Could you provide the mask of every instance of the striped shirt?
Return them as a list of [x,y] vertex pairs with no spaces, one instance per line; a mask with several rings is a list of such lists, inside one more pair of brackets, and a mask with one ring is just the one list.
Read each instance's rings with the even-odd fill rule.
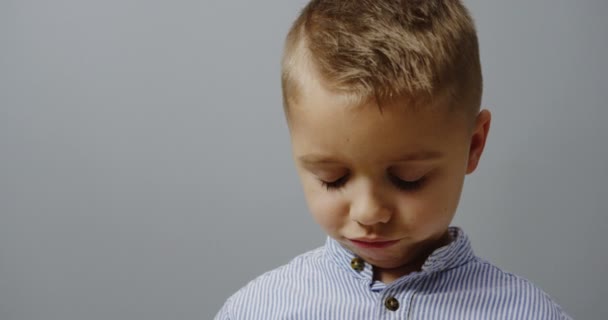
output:
[[525,279],[503,271],[491,264],[475,256],[467,236],[460,228],[450,227],[453,242],[434,251],[427,259],[420,270],[404,276],[389,284],[373,280],[373,267],[357,257],[329,236],[324,246],[296,257],[288,264],[261,275],[229,298],[216,316],[215,320],[260,319],[420,319],[510,319],[572,319],[548,295]]

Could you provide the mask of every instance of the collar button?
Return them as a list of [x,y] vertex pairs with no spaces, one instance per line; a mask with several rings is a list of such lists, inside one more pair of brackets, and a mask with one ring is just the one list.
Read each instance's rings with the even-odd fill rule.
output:
[[365,266],[365,263],[362,258],[356,257],[351,260],[351,268],[356,271],[359,272],[363,271]]

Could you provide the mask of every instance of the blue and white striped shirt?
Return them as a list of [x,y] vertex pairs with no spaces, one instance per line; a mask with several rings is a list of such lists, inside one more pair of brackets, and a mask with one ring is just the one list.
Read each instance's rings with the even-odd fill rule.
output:
[[215,320],[260,319],[420,319],[485,319],[572,319],[548,295],[525,279],[503,271],[491,264],[475,256],[465,233],[460,228],[450,227],[453,242],[436,250],[428,257],[420,271],[408,274],[389,284],[373,280],[372,266],[366,263],[357,267],[352,266],[351,262],[358,257],[329,237],[325,246],[296,257],[288,264],[266,273],[251,282],[228,299],[217,315]]

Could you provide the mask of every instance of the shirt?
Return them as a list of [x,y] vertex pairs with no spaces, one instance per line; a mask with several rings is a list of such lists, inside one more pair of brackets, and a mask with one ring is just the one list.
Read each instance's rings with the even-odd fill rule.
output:
[[572,319],[547,294],[527,280],[505,271],[475,256],[467,236],[459,227],[449,227],[452,242],[432,252],[420,270],[404,276],[388,284],[373,280],[373,267],[328,236],[325,246],[300,255],[287,264],[256,278],[229,298],[216,316],[215,320],[260,319],[411,319],[509,319]]

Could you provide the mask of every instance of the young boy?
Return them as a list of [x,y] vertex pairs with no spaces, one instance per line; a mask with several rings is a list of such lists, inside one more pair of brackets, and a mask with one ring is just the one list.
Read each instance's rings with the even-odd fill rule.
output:
[[288,34],[282,66],[282,79],[285,113],[290,133],[294,158],[309,208],[315,220],[329,235],[324,246],[299,256],[288,264],[258,277],[227,300],[215,319],[570,319],[550,297],[525,279],[505,272],[475,256],[464,231],[450,225],[458,204],[465,176],[476,169],[488,135],[491,117],[489,111],[480,109],[482,82],[476,31],[468,13],[459,0],[312,0],[297,19]]

